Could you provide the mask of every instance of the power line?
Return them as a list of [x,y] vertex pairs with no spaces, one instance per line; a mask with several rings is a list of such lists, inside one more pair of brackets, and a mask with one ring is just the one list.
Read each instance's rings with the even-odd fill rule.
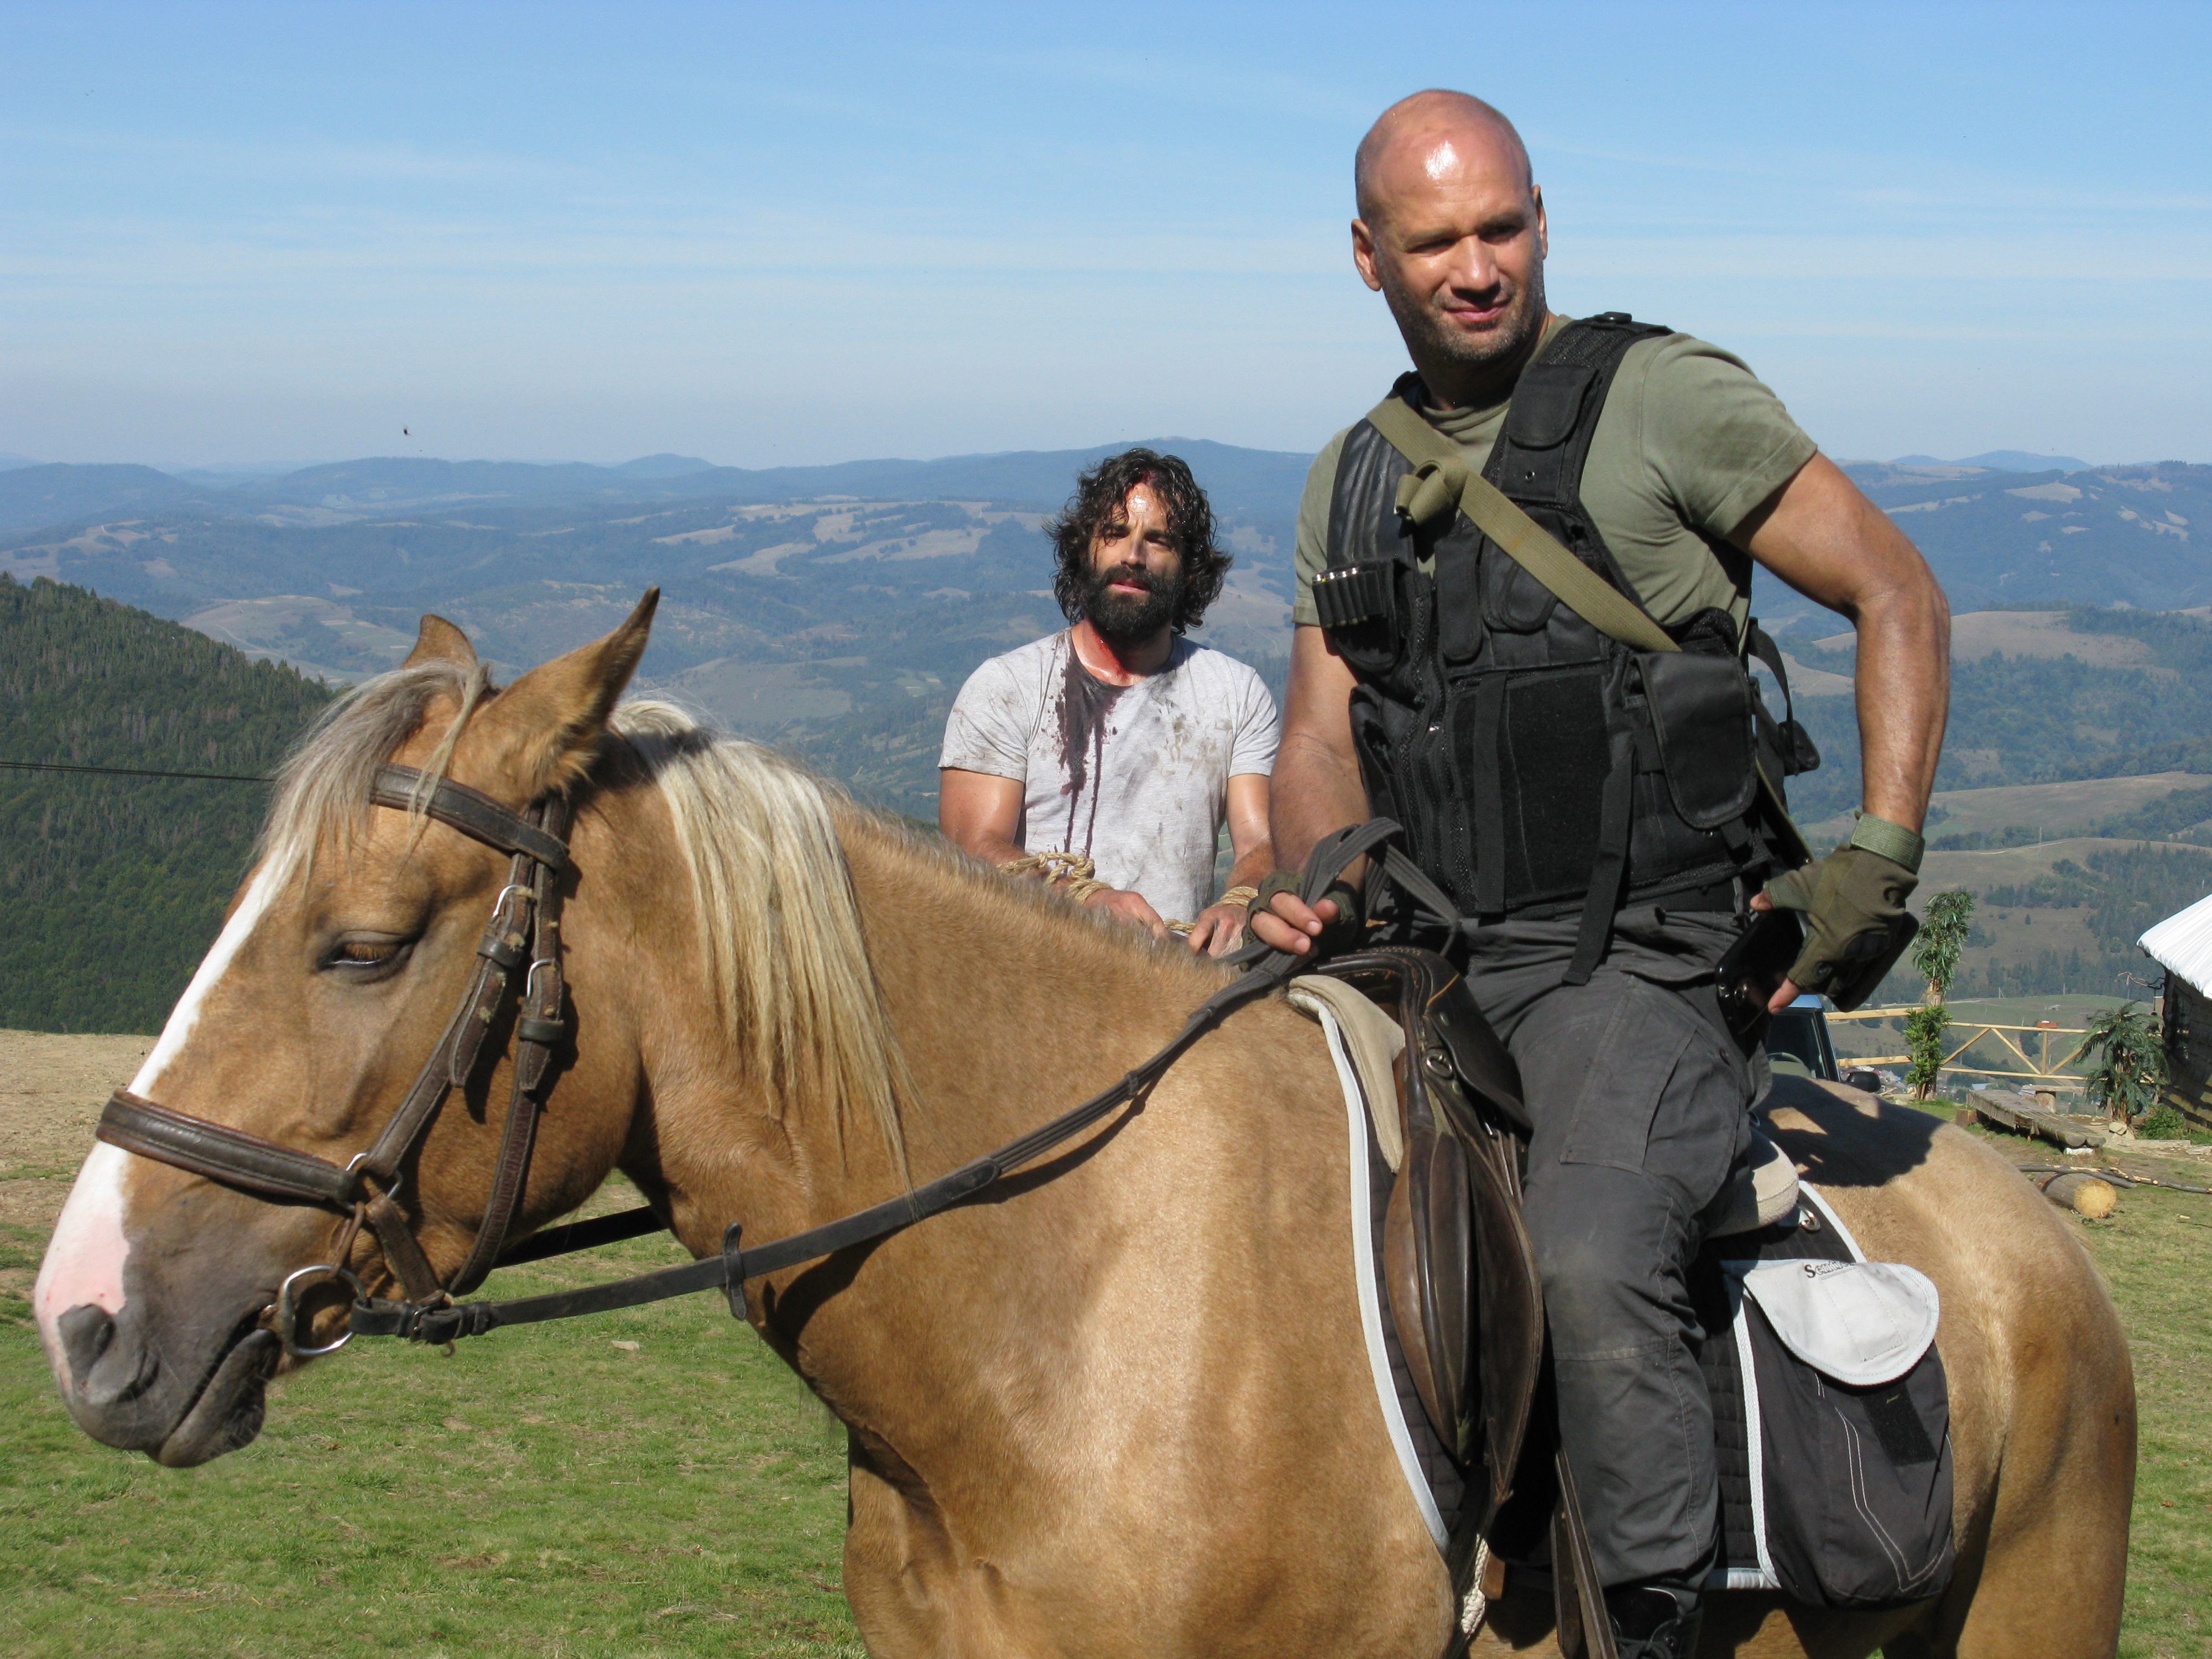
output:
[[271,777],[240,775],[229,775],[33,762],[0,759],[0,767],[66,774],[81,774],[260,783],[264,784],[275,781]]

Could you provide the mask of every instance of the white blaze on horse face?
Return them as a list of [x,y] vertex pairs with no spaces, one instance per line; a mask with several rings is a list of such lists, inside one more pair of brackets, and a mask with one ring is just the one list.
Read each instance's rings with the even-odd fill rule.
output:
[[[81,1169],[45,1255],[33,1291],[34,1316],[50,1356],[62,1366],[54,1322],[71,1308],[91,1304],[114,1316],[125,1305],[124,1268],[129,1249],[125,1226],[127,1201],[124,1186],[132,1155],[104,1142],[97,1145]],[[156,1043],[130,1085],[131,1092],[154,1099],[163,1076],[191,1037],[208,994],[226,972],[265,912],[283,879],[281,859],[266,860],[177,1004]]]

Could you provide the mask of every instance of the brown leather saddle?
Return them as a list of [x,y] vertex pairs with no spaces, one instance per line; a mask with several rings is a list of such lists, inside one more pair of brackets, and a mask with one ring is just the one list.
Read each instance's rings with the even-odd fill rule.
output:
[[[1563,1653],[1611,1659],[1614,1648],[1571,1475],[1551,1448],[1528,1444],[1545,1363],[1545,1328],[1540,1283],[1522,1212],[1522,1176],[1530,1125],[1522,1101],[1516,1066],[1477,1006],[1465,981],[1443,957],[1421,949],[1383,947],[1335,957],[1313,970],[1351,984],[1395,1018],[1405,1042],[1395,1066],[1402,1153],[1385,1214],[1382,1267],[1390,1316],[1425,1416],[1466,1481],[1466,1501],[1447,1552],[1457,1608],[1480,1607],[1486,1540],[1501,1509],[1522,1480],[1524,1450],[1559,1490],[1551,1524],[1555,1614]],[[1455,1633],[1446,1654],[1463,1653],[1468,1634]]]

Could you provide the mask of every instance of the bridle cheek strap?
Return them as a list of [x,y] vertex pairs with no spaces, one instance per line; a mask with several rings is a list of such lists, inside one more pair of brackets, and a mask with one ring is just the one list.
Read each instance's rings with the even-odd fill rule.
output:
[[[543,1096],[550,1080],[554,1052],[568,1041],[559,933],[565,885],[574,869],[565,842],[570,812],[564,797],[544,798],[521,816],[481,793],[445,779],[428,786],[416,769],[389,763],[380,769],[370,794],[374,805],[422,813],[512,857],[509,872],[478,947],[470,985],[404,1099],[367,1150],[343,1165],[118,1090],[106,1105],[96,1131],[100,1140],[270,1201],[315,1205],[352,1218],[343,1235],[349,1245],[366,1222],[410,1303],[437,1307],[475,1287],[496,1262],[524,1192]],[[419,1146],[448,1093],[473,1077],[485,1040],[519,978],[520,994],[509,1109],[483,1221],[468,1257],[448,1285],[442,1285],[394,1196],[403,1164]]]

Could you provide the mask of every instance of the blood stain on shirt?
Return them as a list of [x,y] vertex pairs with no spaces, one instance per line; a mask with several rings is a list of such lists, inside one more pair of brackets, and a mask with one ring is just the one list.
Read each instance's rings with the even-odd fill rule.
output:
[[[1085,668],[1077,652],[1069,648],[1057,708],[1063,794],[1070,797],[1068,851],[1090,856],[1098,803],[1098,790],[1092,789],[1088,817],[1080,811],[1085,786],[1096,777],[1103,761],[1108,720],[1124,688],[1102,683]],[[1076,823],[1083,823],[1082,847],[1074,846]]]

